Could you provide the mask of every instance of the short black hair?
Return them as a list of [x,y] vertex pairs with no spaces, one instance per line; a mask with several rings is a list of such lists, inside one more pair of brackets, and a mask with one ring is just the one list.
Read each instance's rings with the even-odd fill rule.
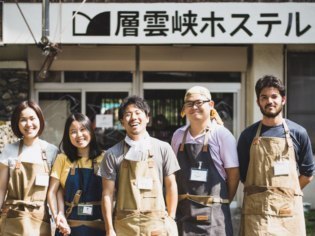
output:
[[122,120],[126,109],[129,105],[133,104],[134,105],[141,110],[148,116],[149,116],[150,110],[150,108],[146,101],[142,98],[138,96],[134,95],[125,98],[120,105],[119,110],[119,120]]
[[71,143],[70,136],[69,132],[71,124],[75,121],[79,122],[81,124],[89,131],[91,138],[91,140],[89,144],[89,159],[93,160],[94,159],[101,154],[101,151],[97,143],[95,133],[90,120],[88,117],[81,113],[72,113],[67,119],[65,123],[64,133],[63,136],[62,140],[59,145],[59,147],[60,151],[65,153],[71,162],[75,162],[74,161],[79,159],[80,158],[78,155],[77,148]]
[[279,79],[272,75],[265,75],[256,82],[255,89],[257,99],[259,99],[260,94],[263,89],[267,87],[273,87],[279,90],[280,95],[283,97],[285,96],[285,87],[281,81]]
[[29,108],[33,109],[35,112],[39,120],[40,124],[40,126],[37,136],[40,136],[42,133],[45,127],[45,122],[42,110],[36,102],[32,100],[27,100],[23,101],[16,106],[12,114],[11,119],[11,127],[13,132],[18,138],[22,138],[23,136],[19,128],[19,121],[21,113],[24,109]]

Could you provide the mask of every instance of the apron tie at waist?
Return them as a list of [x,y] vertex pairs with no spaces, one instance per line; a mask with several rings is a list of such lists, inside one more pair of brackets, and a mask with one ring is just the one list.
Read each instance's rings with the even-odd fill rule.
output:
[[223,199],[219,197],[208,196],[204,195],[195,195],[185,194],[182,194],[178,195],[178,201],[185,200],[183,199],[188,199],[199,203],[205,205],[212,205],[213,203],[228,204],[229,204],[229,200],[227,199]]
[[23,211],[12,209],[8,208],[10,209],[5,209],[5,211],[3,211],[3,214],[8,218],[28,217],[32,217],[37,219],[40,220],[44,221],[48,223],[50,222],[50,219],[48,214],[41,212],[31,212]]
[[35,202],[20,200],[7,200],[5,203],[6,205],[21,206],[29,207],[34,208],[41,208],[39,207],[44,206],[44,202]]
[[70,227],[78,227],[83,225],[88,227],[95,228],[100,230],[105,231],[105,228],[104,221],[100,220],[84,221],[86,220],[72,220],[68,219],[67,221]]
[[260,193],[264,192],[269,191],[279,194],[291,197],[298,196],[303,196],[303,194],[302,192],[296,193],[294,189],[283,187],[278,187],[260,186],[246,186],[244,189],[244,193],[246,193],[248,195],[257,194],[255,193]]
[[[92,201],[90,202],[81,202],[83,203],[81,204],[93,205],[101,205],[101,201]],[[75,203],[70,202],[72,203],[66,202],[65,201],[65,205],[68,206],[73,206],[74,207],[82,203]]]
[[70,203],[68,208],[65,213],[66,218],[68,218],[72,212],[74,206],[76,206],[79,202],[82,192],[82,190],[77,190],[74,197],[72,202]]
[[145,215],[149,217],[167,217],[168,215],[166,211],[159,211],[161,210],[153,211],[149,211],[131,210],[120,210],[115,213],[117,219],[122,219],[126,218],[130,216]]

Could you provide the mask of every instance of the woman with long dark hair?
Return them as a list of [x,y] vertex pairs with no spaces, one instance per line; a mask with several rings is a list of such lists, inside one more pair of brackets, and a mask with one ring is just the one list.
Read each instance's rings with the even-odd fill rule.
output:
[[[56,161],[52,169],[48,194],[48,202],[57,226],[56,235],[68,235],[71,231],[71,235],[91,235],[95,236],[100,235],[104,236],[105,232],[101,205],[102,189],[101,177],[97,176],[98,167],[103,157],[103,152],[99,149],[91,122],[88,117],[80,113],[76,113],[69,116],[65,124],[64,134],[59,147],[62,153],[57,156]],[[63,196],[59,196],[58,191],[60,185],[63,190]]]

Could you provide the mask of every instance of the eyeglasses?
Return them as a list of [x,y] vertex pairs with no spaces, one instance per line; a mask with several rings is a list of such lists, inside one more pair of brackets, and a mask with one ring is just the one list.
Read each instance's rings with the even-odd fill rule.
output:
[[198,108],[202,106],[203,104],[212,101],[210,100],[198,100],[194,101],[189,101],[184,103],[184,107],[189,108],[191,108],[195,106]]

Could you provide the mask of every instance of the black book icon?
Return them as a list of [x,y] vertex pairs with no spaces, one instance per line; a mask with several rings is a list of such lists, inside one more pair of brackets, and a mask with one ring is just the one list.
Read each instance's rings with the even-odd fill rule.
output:
[[[92,18],[81,12],[78,12],[76,16],[73,19],[73,36],[110,36],[110,12],[104,12],[100,13],[94,17]],[[77,27],[81,27],[78,25],[78,19],[79,17],[81,22],[83,21],[81,20],[88,21],[89,21],[85,32],[77,32]],[[75,14],[74,10],[73,12],[73,16]],[[81,17],[85,18],[83,20]]]

